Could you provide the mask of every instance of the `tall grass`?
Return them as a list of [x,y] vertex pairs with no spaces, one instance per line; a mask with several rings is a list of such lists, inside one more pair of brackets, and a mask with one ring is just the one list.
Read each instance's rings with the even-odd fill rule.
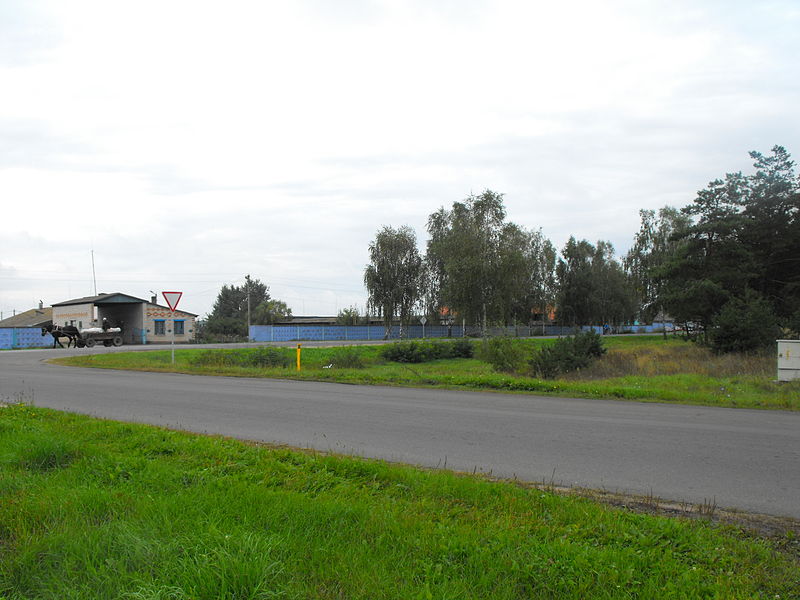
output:
[[754,354],[741,353],[717,354],[706,347],[691,343],[678,345],[672,344],[611,348],[604,356],[577,372],[565,374],[563,379],[572,380],[591,380],[630,376],[647,377],[667,375],[700,375],[714,377],[742,376],[765,377],[774,376],[776,371],[776,358],[774,354],[765,352]]
[[[0,408],[0,418],[7,426],[0,433],[0,598],[82,599],[397,598],[780,598],[798,597],[798,562],[766,540],[752,539],[732,529],[717,528],[704,521],[685,521],[630,513],[581,499],[441,472],[428,472],[380,462],[270,449],[219,438],[202,437],[145,426],[109,422],[23,406]],[[57,468],[41,470],[22,460],[18,437],[26,435],[31,450],[54,438],[82,451]]]

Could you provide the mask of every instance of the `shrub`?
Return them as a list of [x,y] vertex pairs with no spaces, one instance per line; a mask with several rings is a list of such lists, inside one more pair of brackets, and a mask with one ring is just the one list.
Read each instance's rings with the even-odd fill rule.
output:
[[506,337],[496,337],[483,340],[481,348],[480,359],[489,363],[495,371],[506,373],[514,373],[523,370],[525,365],[526,352],[522,345],[516,342],[512,338]]
[[190,363],[195,366],[229,367],[229,366],[266,368],[267,367],[288,367],[292,361],[291,356],[283,349],[268,347],[259,347],[254,349],[242,350],[210,350],[202,352],[191,359]]
[[782,339],[800,339],[800,310],[798,310],[789,317],[785,322],[781,334]]
[[733,298],[724,304],[712,321],[709,336],[710,347],[718,353],[739,352],[751,352],[774,345],[779,333],[776,319],[768,302],[754,292],[750,292],[741,298]]
[[474,355],[475,346],[470,340],[461,338],[463,339],[458,339],[451,342],[442,342],[449,345],[452,349],[451,358],[472,358]]
[[351,346],[340,348],[331,355],[331,364],[338,368],[347,368],[360,369],[365,368],[366,364],[359,350]]
[[450,341],[403,341],[382,346],[381,356],[387,360],[395,362],[418,363],[450,358],[471,358],[474,353],[474,347],[471,341],[464,339]]
[[601,336],[593,331],[589,331],[557,340],[553,345],[545,347],[536,352],[529,362],[532,373],[538,377],[548,379],[555,378],[560,374],[588,367],[593,359],[603,355],[606,351],[603,345]]
[[387,360],[395,362],[412,363],[416,363],[425,362],[433,359],[420,342],[406,341],[402,341],[391,344],[384,345],[381,350],[381,356]]
[[268,367],[287,367],[291,365],[293,360],[289,353],[283,349],[271,347],[259,347],[254,349],[242,352],[243,358],[247,366]]

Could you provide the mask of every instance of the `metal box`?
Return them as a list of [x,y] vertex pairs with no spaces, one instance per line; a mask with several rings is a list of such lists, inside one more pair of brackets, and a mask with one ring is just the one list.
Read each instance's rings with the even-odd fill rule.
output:
[[800,340],[778,340],[778,381],[791,381],[796,379],[800,379]]

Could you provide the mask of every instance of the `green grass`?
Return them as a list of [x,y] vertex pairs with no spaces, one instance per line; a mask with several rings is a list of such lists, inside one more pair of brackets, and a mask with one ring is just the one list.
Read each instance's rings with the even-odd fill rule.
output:
[[444,472],[431,472],[380,462],[275,449],[144,426],[104,421],[23,405],[0,407],[0,598],[138,599],[305,598],[453,598],[791,598],[800,595],[800,565],[795,555],[785,552],[794,542],[761,539],[709,523],[636,514],[577,498]]
[[[738,355],[716,356],[706,349],[677,338],[664,339],[660,336],[621,336],[604,339],[609,352],[588,369],[553,380],[544,380],[524,376],[495,373],[488,364],[477,359],[450,359],[410,365],[383,361],[380,356],[380,346],[353,346],[349,352],[360,355],[367,368],[337,368],[335,364],[340,348],[303,348],[302,353],[302,370],[298,372],[293,368],[194,364],[198,356],[209,351],[196,349],[176,349],[176,364],[172,366],[169,351],[97,354],[56,359],[57,363],[75,366],[251,377],[286,378],[361,384],[427,387],[527,393],[746,408],[800,410],[800,382],[775,383],[776,358],[768,354],[756,356]],[[530,352],[555,340],[531,339],[517,341]],[[283,349],[291,358],[294,366],[294,349]],[[333,363],[333,368],[322,368]]]

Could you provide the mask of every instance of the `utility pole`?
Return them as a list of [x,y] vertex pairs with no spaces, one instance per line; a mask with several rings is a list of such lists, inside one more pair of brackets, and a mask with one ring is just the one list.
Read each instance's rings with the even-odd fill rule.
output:
[[95,269],[95,265],[93,248],[92,247],[91,253],[92,267],[93,275],[93,279],[94,295],[97,296],[96,276]]

